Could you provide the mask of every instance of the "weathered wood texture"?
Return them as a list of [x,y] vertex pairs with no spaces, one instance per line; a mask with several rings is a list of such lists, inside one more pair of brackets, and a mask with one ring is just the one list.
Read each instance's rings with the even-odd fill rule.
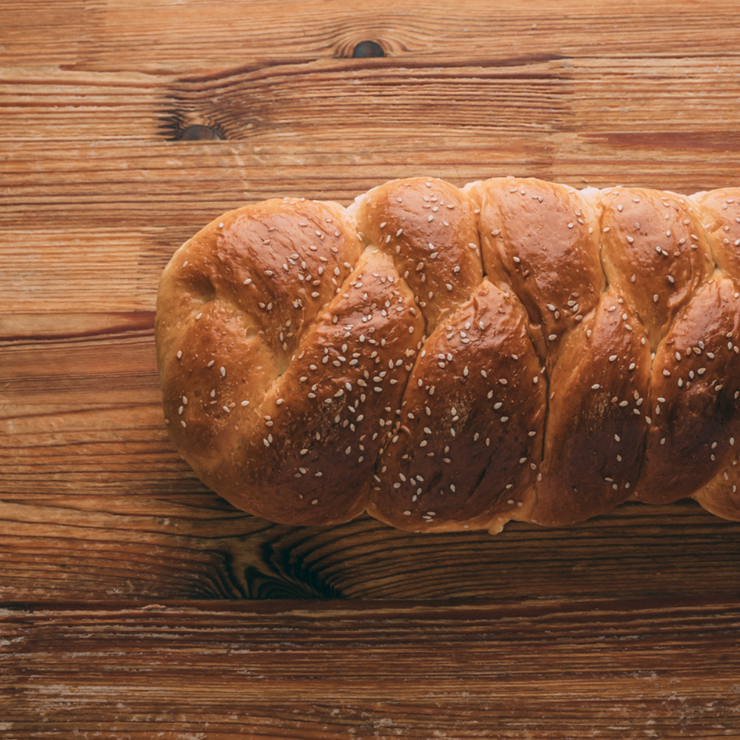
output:
[[[740,525],[720,521],[686,501],[670,507],[625,506],[610,516],[559,531],[515,524],[495,539],[482,534],[409,536],[365,518],[327,531],[274,526],[238,512],[201,486],[168,442],[162,421],[152,338],[158,276],[175,248],[215,215],[249,201],[289,194],[348,202],[357,194],[392,177],[433,173],[457,184],[492,175],[530,175],[580,185],[643,185],[689,192],[740,183],[740,2],[482,2],[201,2],[112,0],[1,3],[0,7],[0,600],[11,606],[0,640],[0,734],[10,737],[165,737],[407,737],[740,737],[738,614],[740,607]],[[359,43],[378,43],[385,57],[353,58]],[[222,600],[218,606],[175,607],[178,599]],[[136,610],[148,600],[170,604],[161,613]],[[300,607],[258,604],[274,598],[302,600]],[[405,599],[384,607],[345,599]],[[314,598],[345,598],[340,604],[309,605]],[[455,598],[456,606],[419,601]],[[89,611],[58,603],[96,604]]]
[[673,601],[502,603],[409,605],[345,602],[312,606],[304,602],[231,605],[186,604],[174,607],[117,605],[108,608],[38,607],[7,610],[0,619],[0,636],[13,651],[0,655],[0,685],[7,702],[0,729],[16,740],[69,737],[73,725],[81,737],[102,738],[314,738],[321,740],[355,737],[584,739],[589,738],[736,738],[740,729],[740,656],[738,640],[739,604],[716,599],[689,604]]

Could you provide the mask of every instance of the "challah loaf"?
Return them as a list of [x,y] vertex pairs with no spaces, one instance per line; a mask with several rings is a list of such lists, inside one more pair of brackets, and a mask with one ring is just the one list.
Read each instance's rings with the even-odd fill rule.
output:
[[533,179],[500,178],[458,187],[432,177],[389,181],[357,198],[351,206],[292,198],[271,200],[225,213],[178,249],[162,275],[157,304],[156,337],[165,416],[173,443],[205,483],[236,506],[278,523],[324,525],[347,521],[364,511],[398,528],[417,532],[484,528],[496,533],[511,518],[554,527],[605,513],[629,499],[662,504],[690,495],[718,516],[740,520],[740,187],[687,196],[641,189],[580,190]]

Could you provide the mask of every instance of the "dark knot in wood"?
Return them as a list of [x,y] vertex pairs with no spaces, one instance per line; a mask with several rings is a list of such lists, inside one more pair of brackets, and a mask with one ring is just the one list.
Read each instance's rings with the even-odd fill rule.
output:
[[355,46],[352,54],[353,58],[362,58],[383,57],[385,56],[385,52],[378,42],[366,40],[359,43]]
[[208,126],[199,124],[196,124],[185,127],[183,130],[180,137],[182,141],[192,141],[217,140],[223,138],[214,129]]

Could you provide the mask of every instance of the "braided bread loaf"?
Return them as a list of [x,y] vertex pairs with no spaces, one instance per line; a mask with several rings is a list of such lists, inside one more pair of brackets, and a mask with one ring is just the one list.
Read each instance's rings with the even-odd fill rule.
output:
[[719,516],[740,520],[740,188],[686,196],[641,189],[582,190],[532,179],[503,178],[474,183],[461,190],[436,178],[391,181],[362,195],[347,210],[336,203],[292,199],[272,200],[225,213],[177,250],[162,276],[158,297],[156,335],[165,416],[173,442],[202,480],[234,505],[278,523],[325,525],[347,521],[364,511],[396,527],[416,531],[484,528],[496,533],[511,518],[552,526],[577,522],[606,512],[629,499],[664,504],[690,495]]

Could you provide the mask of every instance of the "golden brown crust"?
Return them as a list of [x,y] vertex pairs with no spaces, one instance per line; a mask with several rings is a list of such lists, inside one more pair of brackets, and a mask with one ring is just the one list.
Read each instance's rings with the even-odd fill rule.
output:
[[[275,380],[259,407],[259,414],[237,452],[225,497],[238,505],[251,507],[257,514],[276,522],[294,521],[297,516],[305,524],[335,523],[351,519],[363,511],[376,460],[388,433],[378,426],[378,419],[388,415],[388,432],[394,416],[384,409],[397,409],[423,329],[418,315],[414,315],[413,295],[401,281],[387,256],[369,251],[362,256],[341,292],[322,310],[303,337],[287,370]],[[251,491],[246,500],[243,491]]]
[[693,496],[704,508],[718,516],[731,520],[740,520],[740,457],[736,456],[728,467],[720,473],[704,487],[697,492]]
[[558,526],[604,513],[629,498],[660,504],[690,495],[719,515],[740,520],[740,188],[691,195],[622,188],[585,191],[532,179],[497,178],[460,189],[433,177],[388,182],[359,197],[351,207],[300,199],[276,199],[226,213],[198,233],[176,252],[162,276],[157,305],[156,338],[165,417],[172,440],[203,481],[238,507],[277,522],[320,525],[345,521],[365,511],[397,527],[417,531],[486,528],[497,532],[510,518]]
[[387,252],[393,259],[397,269],[414,292],[427,323],[427,333],[431,334],[440,318],[468,299],[471,293],[481,282],[483,275],[474,207],[467,195],[450,184],[435,178],[413,178],[405,180],[392,181],[372,190],[358,200],[354,210],[358,228],[368,242]]
[[604,287],[604,277],[599,259],[598,223],[591,207],[574,188],[531,179],[523,180],[504,178],[476,184],[471,190],[471,196],[480,208],[480,226],[484,265],[488,275],[508,285],[521,300],[540,336],[538,342],[542,356],[551,357],[558,349],[567,335],[597,304]]
[[714,262],[720,270],[735,281],[740,283],[740,188],[728,188],[692,195],[690,200],[698,205],[704,229]]
[[602,194],[602,259],[608,282],[619,288],[632,304],[645,328],[653,350],[679,311],[686,305],[713,268],[711,256],[697,211],[690,199],[673,194],[647,190],[614,188]]
[[665,503],[689,496],[729,466],[736,449],[730,441],[740,437],[740,417],[737,399],[740,394],[740,355],[734,351],[740,332],[740,300],[735,298],[737,287],[728,279],[713,278],[705,284],[673,324],[655,355],[651,382],[650,403],[647,412],[650,422],[642,474],[637,487],[638,498],[649,503]]
[[603,297],[598,306],[568,337],[550,378],[549,410],[543,462],[536,486],[537,502],[528,518],[533,522],[550,525],[568,524],[607,512],[630,497],[639,476],[646,426],[636,402],[649,394],[650,352],[643,329],[618,291],[610,289]]
[[380,459],[377,484],[373,488],[369,513],[399,528],[426,531],[486,527],[497,518],[509,519],[522,505],[522,495],[535,476],[529,465],[540,457],[545,405],[545,383],[539,383],[540,365],[527,332],[525,316],[517,300],[485,280],[472,296],[428,338],[412,373],[403,400],[399,429]]

